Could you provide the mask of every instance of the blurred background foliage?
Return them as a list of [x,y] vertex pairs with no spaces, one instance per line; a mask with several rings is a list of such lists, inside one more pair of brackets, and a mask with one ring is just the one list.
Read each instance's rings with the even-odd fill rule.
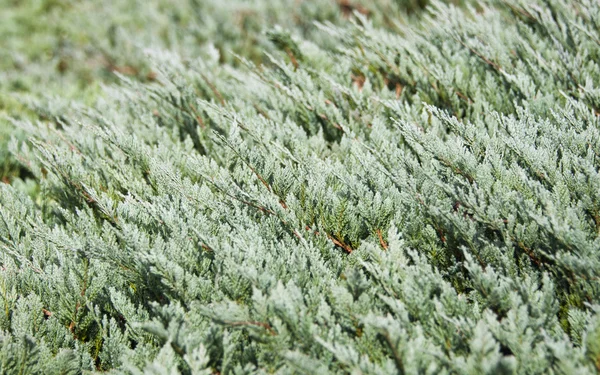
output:
[[[196,57],[209,45],[217,48],[222,64],[238,65],[238,55],[257,63],[263,62],[268,53],[274,53],[276,47],[265,31],[275,26],[280,26],[307,40],[322,38],[314,26],[315,21],[341,24],[348,21],[354,12],[365,15],[377,26],[383,26],[401,31],[402,25],[421,15],[428,0],[227,0],[100,0],[0,0],[0,179],[7,183],[14,177],[25,173],[7,152],[7,145],[12,137],[23,137],[22,133],[12,125],[8,118],[28,118],[46,120],[48,115],[32,104],[32,96],[38,100],[54,97],[90,104],[97,98],[102,84],[115,81],[116,72],[144,81],[153,80],[155,75],[147,66],[144,52],[146,48],[170,49],[185,57]],[[327,45],[326,41],[320,40],[320,46]],[[456,5],[462,0],[451,0]]]

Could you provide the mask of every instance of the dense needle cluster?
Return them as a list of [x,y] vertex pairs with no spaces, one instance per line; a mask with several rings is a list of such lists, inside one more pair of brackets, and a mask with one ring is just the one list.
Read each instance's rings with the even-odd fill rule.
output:
[[[102,86],[91,104],[76,99],[31,93],[18,99],[28,109],[2,120],[3,132],[13,135],[6,163],[12,167],[0,189],[0,373],[74,374],[86,371],[137,374],[414,374],[589,374],[600,371],[600,73],[600,3],[594,0],[482,1],[456,5],[436,2],[416,14],[401,16],[403,7],[382,1],[366,4],[322,1],[304,2],[286,25],[285,8],[255,1],[256,41],[213,33],[193,41],[184,38],[193,21],[172,26],[172,41],[127,55],[141,65],[134,72],[113,61],[110,70],[117,79]],[[231,16],[226,4],[213,3],[213,17]],[[199,11],[198,20],[211,19]]]

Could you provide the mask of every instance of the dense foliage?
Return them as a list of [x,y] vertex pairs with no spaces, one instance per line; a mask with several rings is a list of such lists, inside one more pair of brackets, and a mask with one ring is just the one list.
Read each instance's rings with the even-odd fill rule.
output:
[[[12,52],[31,53],[22,69],[6,68],[4,133],[12,136],[0,197],[0,373],[42,374],[91,372],[177,374],[360,373],[500,374],[595,373],[600,371],[600,90],[596,87],[600,79],[600,3],[594,0],[491,1],[455,5],[435,2],[421,12],[418,3],[305,1],[288,10],[288,1],[210,1],[170,2],[157,0],[144,7],[129,1],[71,25],[83,9],[55,13],[66,36],[84,29],[99,40],[87,46],[90,56],[105,50],[100,71],[74,46],[67,63],[56,60],[60,78],[37,79],[49,66],[13,38]],[[132,35],[117,30],[134,30],[137,24],[146,30]],[[19,94],[15,83],[32,80]]]

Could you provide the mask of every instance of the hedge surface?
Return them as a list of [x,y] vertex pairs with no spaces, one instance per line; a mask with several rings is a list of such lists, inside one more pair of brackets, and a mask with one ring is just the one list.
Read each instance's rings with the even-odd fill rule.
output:
[[589,0],[486,1],[458,3],[395,1],[128,1],[118,2],[0,1],[0,34],[8,47],[0,52],[0,159],[2,163],[0,197],[0,373],[31,374],[123,373],[130,374],[345,374],[502,374],[595,373],[600,371],[600,98],[599,94],[600,2]]

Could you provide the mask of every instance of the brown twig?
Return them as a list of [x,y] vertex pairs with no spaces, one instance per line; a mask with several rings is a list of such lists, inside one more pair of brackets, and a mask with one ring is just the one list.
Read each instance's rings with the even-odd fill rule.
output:
[[219,100],[222,106],[223,105],[225,104],[225,101],[223,97],[219,91],[213,83],[203,74],[201,74],[201,76],[206,83],[213,92],[215,95]]
[[271,325],[267,323],[255,321],[240,321],[236,322],[225,322],[225,324],[232,326],[255,326],[263,328],[268,331],[271,336],[276,336],[277,332],[273,329]]
[[381,229],[377,229],[376,232],[378,236],[380,244],[384,250],[386,250],[388,249],[388,245],[384,240],[383,238]]
[[495,69],[500,72],[503,73],[504,71],[498,64],[492,61],[484,56],[473,48],[469,46],[461,40],[455,37],[455,41],[456,40],[462,45],[466,48],[472,53],[478,57],[482,60],[487,64]]

